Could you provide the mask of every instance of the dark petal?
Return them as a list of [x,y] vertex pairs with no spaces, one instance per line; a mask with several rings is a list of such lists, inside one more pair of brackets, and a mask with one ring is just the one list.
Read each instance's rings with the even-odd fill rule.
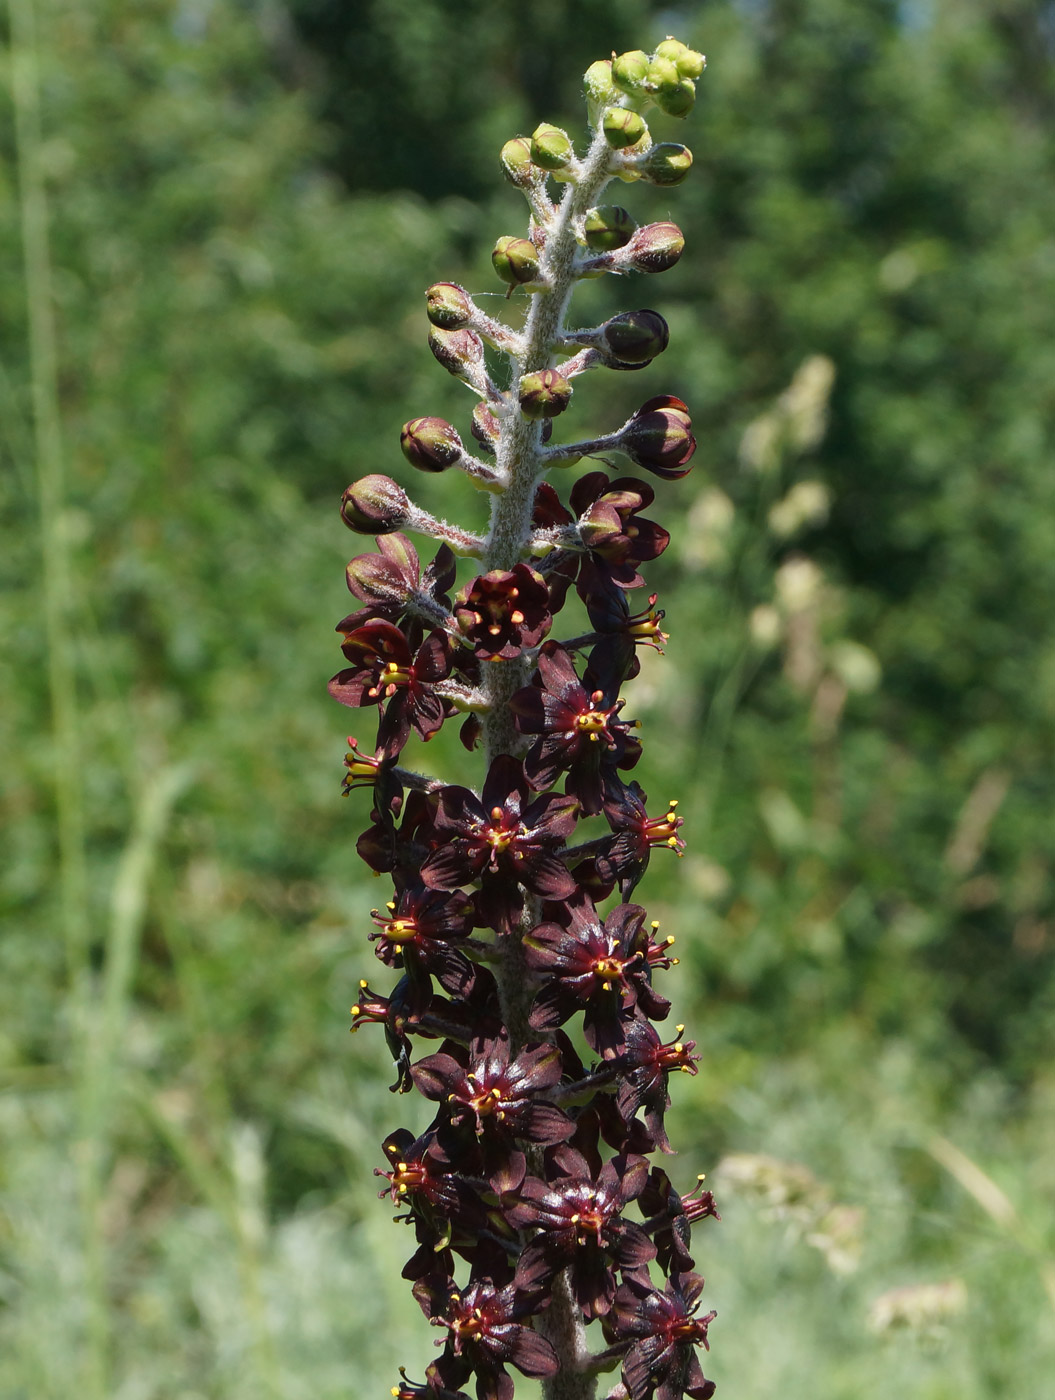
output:
[[655,1244],[637,1224],[623,1221],[618,1239],[613,1241],[610,1251],[615,1262],[623,1269],[640,1269],[656,1257],[657,1249]]
[[478,860],[467,855],[453,845],[448,845],[431,852],[422,865],[420,871],[420,878],[430,888],[442,890],[453,890],[475,879],[484,856]]
[[[532,833],[550,841],[569,836],[574,829],[579,805],[575,798],[559,794],[550,794],[533,801],[523,812],[523,822]],[[526,786],[520,789],[526,794]],[[521,765],[517,764],[518,772]]]
[[[496,757],[491,764],[484,784],[480,806],[482,813],[489,814],[495,806],[502,807],[518,815],[524,799],[528,794],[520,761],[510,755],[503,754]],[[509,799],[515,793],[518,799],[514,805]]]
[[658,1338],[649,1336],[636,1343],[627,1353],[623,1361],[623,1377],[633,1400],[643,1400],[653,1387],[652,1362],[662,1349],[662,1341]]
[[575,1132],[574,1121],[554,1105],[543,1102],[531,1104],[517,1115],[516,1137],[542,1145],[550,1145],[567,1139]]
[[414,576],[409,577],[400,565],[377,554],[365,554],[353,558],[346,568],[346,582],[350,592],[366,604],[402,604],[407,595],[408,585],[413,586]]
[[567,899],[577,891],[577,883],[565,864],[555,855],[541,854],[530,862],[530,869],[522,871],[522,881],[528,889],[546,899]]
[[340,703],[349,707],[362,707],[376,702],[376,697],[365,696],[366,689],[373,684],[370,675],[363,672],[361,668],[342,670],[328,682],[328,690],[331,696]]
[[576,1299],[587,1320],[607,1315],[611,1309],[616,1291],[615,1278],[603,1255],[595,1246],[579,1249],[573,1266],[572,1285]]
[[434,681],[445,678],[450,674],[451,664],[451,645],[449,639],[442,632],[433,631],[420,647],[414,661],[414,668],[418,677],[427,681]]
[[518,1088],[535,1091],[555,1086],[560,1081],[562,1070],[560,1051],[556,1045],[540,1044],[529,1047],[522,1052],[515,1062]]
[[553,981],[537,994],[529,1015],[529,1023],[532,1028],[538,1030],[552,1030],[565,1023],[575,1011],[577,1004],[575,998],[567,996],[559,981]]
[[416,1088],[427,1098],[433,1101],[445,1101],[453,1086],[464,1081],[465,1075],[464,1069],[451,1055],[441,1052],[424,1058],[412,1066],[412,1074]]
[[527,1293],[538,1293],[546,1287],[563,1265],[564,1260],[552,1251],[544,1233],[530,1242],[521,1252],[517,1265],[514,1284],[517,1289]]
[[545,1339],[527,1327],[520,1327],[509,1360],[526,1376],[542,1378],[552,1376],[558,1371],[560,1364],[552,1347]]

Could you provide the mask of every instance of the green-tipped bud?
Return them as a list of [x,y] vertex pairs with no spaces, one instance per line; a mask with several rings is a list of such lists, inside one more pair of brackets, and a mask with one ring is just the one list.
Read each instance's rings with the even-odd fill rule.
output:
[[629,264],[635,270],[647,273],[662,272],[674,266],[679,259],[684,248],[684,238],[678,226],[670,222],[659,222],[639,228],[627,246]]
[[695,102],[695,83],[689,79],[680,79],[678,85],[671,91],[658,94],[656,98],[657,104],[665,114],[673,117],[682,118],[686,117],[692,110]]
[[400,447],[408,462],[417,469],[432,473],[441,472],[456,464],[463,454],[463,446],[458,433],[450,423],[438,417],[420,417],[405,423],[401,431]]
[[693,50],[682,42],[672,38],[667,38],[657,46],[655,53],[656,57],[670,60],[676,65],[680,78],[695,80],[701,76],[706,65],[705,55]]
[[467,369],[484,361],[484,344],[474,332],[464,329],[446,330],[435,327],[430,333],[428,339],[429,348],[441,365],[454,375],[463,376]]
[[497,242],[491,256],[493,265],[499,277],[511,286],[529,283],[535,280],[539,269],[539,260],[538,251],[531,241],[522,237],[502,236]]
[[608,60],[599,60],[591,65],[584,76],[584,88],[587,101],[598,107],[606,105],[616,100],[618,93],[612,80],[612,62]]
[[605,111],[602,121],[605,138],[612,148],[621,150],[635,145],[647,135],[647,126],[641,115],[627,108],[611,107]]
[[641,50],[625,52],[612,60],[612,78],[617,87],[630,94],[637,94],[642,88],[647,76],[649,64],[648,56]]
[[670,60],[676,64],[679,58],[684,54],[690,52],[687,45],[682,42],[669,36],[655,48],[655,57]]
[[546,171],[560,171],[570,164],[574,157],[572,143],[566,132],[548,123],[541,123],[531,136],[530,153],[533,163]]
[[410,502],[404,489],[387,476],[375,474],[365,477],[349,486],[342,496],[341,514],[345,524],[354,532],[369,535],[384,535],[397,530],[408,519]]
[[671,186],[679,184],[687,177],[693,161],[692,152],[686,147],[676,143],[660,143],[651,147],[638,167],[642,177],[652,183],[661,186]]
[[500,153],[500,159],[504,175],[517,188],[526,188],[537,182],[541,177],[541,171],[533,164],[531,156],[531,143],[527,138],[519,137],[506,142]]
[[638,226],[627,211],[619,206],[603,206],[592,210],[585,217],[583,229],[586,245],[593,251],[610,251],[626,246]]
[[447,281],[431,285],[426,292],[426,312],[428,319],[433,326],[444,329],[455,329],[467,323],[472,317],[475,307],[463,287]]
[[666,349],[669,339],[669,330],[665,319],[656,312],[646,309],[622,314],[610,319],[604,326],[604,343],[607,350],[617,359],[628,364],[645,364]]
[[487,403],[481,400],[474,406],[470,428],[473,438],[487,451],[493,454],[500,435],[500,423]]
[[572,384],[556,369],[546,369],[526,375],[521,379],[519,389],[519,401],[521,409],[526,417],[536,420],[556,417],[566,409],[572,396]]

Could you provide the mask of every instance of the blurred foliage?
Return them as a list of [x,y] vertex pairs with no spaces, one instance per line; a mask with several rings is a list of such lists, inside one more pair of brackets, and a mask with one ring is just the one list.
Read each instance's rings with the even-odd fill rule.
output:
[[[500,295],[487,256],[497,234],[522,230],[523,205],[495,173],[497,145],[545,116],[579,131],[578,73],[598,54],[676,33],[711,56],[687,135],[697,164],[678,194],[626,189],[635,217],[675,217],[689,238],[679,267],[646,287],[589,283],[577,304],[585,321],[646,299],[671,321],[672,351],[632,382],[615,375],[578,389],[571,434],[610,427],[652,392],[679,392],[692,406],[700,441],[692,476],[658,493],[676,541],[654,571],[672,634],[666,660],[649,655],[630,707],[645,720],[642,782],[657,798],[680,797],[691,848],[683,862],[655,860],[640,895],[680,942],[674,1002],[705,1056],[701,1077],[675,1084],[682,1184],[729,1158],[705,1271],[719,1316],[712,1369],[727,1394],[972,1400],[1028,1392],[1053,1369],[1051,1028],[1055,986],[1055,631],[1055,359],[1049,325],[1055,278],[1055,8],[1035,0],[780,0],[674,9],[635,0],[577,5],[315,0],[9,0],[4,19],[0,199],[0,638],[5,656],[0,897],[0,1395],[45,1400],[78,1386],[87,1398],[383,1395],[399,1360],[419,1374],[431,1340],[397,1275],[404,1238],[372,1197],[379,1136],[425,1110],[390,1096],[380,1042],[344,1034],[377,892],[352,850],[365,800],[338,798],[345,715],[325,698],[350,542],[335,516],[342,487],[369,470],[403,472],[395,437],[407,417],[438,412],[466,427],[468,401],[425,349],[421,289],[441,275]],[[26,130],[12,120],[33,12],[39,37],[40,167],[48,202],[52,313],[66,494],[41,527],[24,254]],[[62,802],[83,814],[84,898],[72,912],[55,827]],[[47,663],[61,642],[76,740],[56,756]],[[414,483],[422,504],[461,518],[481,508],[469,485],[442,478]],[[45,623],[42,533],[68,569],[57,638]],[[464,754],[443,734],[427,761],[444,778],[463,772]],[[62,945],[71,914],[89,929],[86,949]]]

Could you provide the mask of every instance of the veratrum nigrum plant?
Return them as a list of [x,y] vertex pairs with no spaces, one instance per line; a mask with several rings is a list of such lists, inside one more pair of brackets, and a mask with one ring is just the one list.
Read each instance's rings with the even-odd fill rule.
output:
[[[427,415],[404,424],[400,445],[409,464],[425,473],[461,469],[491,498],[490,527],[482,537],[420,510],[392,478],[371,474],[346,489],[341,514],[352,531],[376,536],[377,550],[349,562],[346,582],[360,606],[338,624],[346,664],[329,686],[342,705],[378,711],[374,746],[351,739],[344,790],[371,789],[373,810],[356,849],[372,870],[392,877],[393,899],[373,914],[375,955],[399,977],[386,994],[363,982],[353,1025],[382,1024],[396,1067],[395,1091],[416,1090],[437,1106],[433,1124],[419,1137],[398,1128],[383,1141],[385,1188],[417,1242],[403,1273],[442,1347],[420,1381],[402,1378],[396,1400],[464,1400],[471,1381],[479,1400],[512,1400],[515,1371],[542,1380],[547,1400],[591,1400],[603,1375],[609,1400],[706,1400],[715,1389],[700,1367],[712,1313],[702,1314],[690,1225],[717,1212],[709,1190],[680,1194],[651,1155],[671,1152],[664,1126],[670,1072],[697,1073],[693,1042],[658,1031],[671,1006],[653,980],[677,961],[634,895],[655,848],[682,851],[676,807],[651,815],[645,792],[628,776],[642,752],[635,722],[623,718],[623,688],[639,671],[638,648],[665,643],[656,594],[635,606],[642,568],[666,549],[669,532],[648,516],[654,488],[616,463],[620,457],[663,481],[685,476],[696,445],[686,404],[668,394],[648,399],[615,431],[570,444],[552,441],[553,422],[570,407],[576,378],[593,368],[639,369],[667,347],[668,325],[654,310],[630,310],[588,329],[567,324],[570,295],[580,278],[670,269],[683,252],[682,232],[670,221],[638,227],[625,209],[599,200],[610,181],[680,184],[693,160],[686,146],[652,140],[645,119],[651,108],[681,118],[690,111],[705,58],[669,37],[650,56],[639,50],[594,63],[584,77],[593,137],[581,156],[565,132],[547,123],[502,148],[501,167],[531,206],[527,237],[500,237],[491,256],[500,279],[529,295],[522,329],[491,318],[459,284],[437,283],[426,291],[430,346],[441,365],[475,392],[471,452],[453,425]],[[410,738],[426,741],[458,715],[465,749],[481,752],[479,785],[443,784],[405,765]],[[546,475],[588,458],[592,464],[563,497]],[[575,592],[585,613],[576,635],[562,636],[556,620]],[[440,544],[424,568],[405,528]],[[456,592],[456,555],[472,560],[477,573]]]

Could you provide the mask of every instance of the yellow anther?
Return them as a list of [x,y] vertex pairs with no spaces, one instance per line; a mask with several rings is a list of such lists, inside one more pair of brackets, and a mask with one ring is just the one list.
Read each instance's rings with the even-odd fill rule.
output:
[[674,1044],[673,1048],[676,1054],[680,1054],[684,1053],[684,1046],[683,1042],[679,1041]]
[[497,1086],[490,1091],[492,1097],[497,1101],[501,1100],[502,1096],[501,1091]]
[[574,1213],[571,1218],[571,1224],[576,1225],[580,1222],[581,1217],[579,1213]]
[[650,926],[654,932],[659,930],[660,926],[660,922],[657,920],[652,920]]
[[675,1026],[676,1035],[680,1037],[684,1032],[685,1028],[685,1024],[679,1024]]
[[404,1194],[407,1193],[408,1189],[407,1185],[404,1183],[398,1183],[397,1189],[400,1194]]
[[366,979],[360,979],[359,985],[362,989],[366,989],[368,987],[368,983]]

